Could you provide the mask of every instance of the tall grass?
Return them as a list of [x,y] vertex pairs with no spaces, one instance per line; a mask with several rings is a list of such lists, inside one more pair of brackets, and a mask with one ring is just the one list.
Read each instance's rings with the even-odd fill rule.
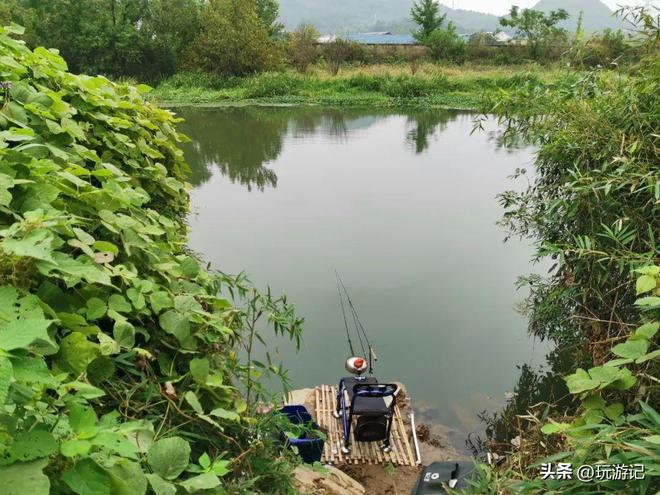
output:
[[565,70],[544,68],[534,65],[516,66],[515,68],[472,66],[466,64],[460,68],[424,63],[413,76],[406,65],[376,65],[359,67],[345,66],[337,76],[331,76],[322,65],[313,66],[305,75],[293,71],[269,72],[241,78],[229,78],[197,72],[180,73],[166,80],[157,87],[152,97],[162,102],[181,103],[203,103],[252,101],[309,103],[333,105],[357,105],[377,103],[396,105],[434,104],[442,106],[453,106],[458,101],[460,109],[474,107],[478,98],[486,92],[529,86],[540,86],[563,79],[566,74]]

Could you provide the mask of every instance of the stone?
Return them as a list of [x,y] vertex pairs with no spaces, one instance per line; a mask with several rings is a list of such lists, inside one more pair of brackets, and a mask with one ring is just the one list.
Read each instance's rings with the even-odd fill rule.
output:
[[297,466],[294,471],[294,483],[299,493],[306,495],[366,495],[365,488],[355,480],[341,471],[331,466],[326,466],[318,470],[313,469],[307,466]]

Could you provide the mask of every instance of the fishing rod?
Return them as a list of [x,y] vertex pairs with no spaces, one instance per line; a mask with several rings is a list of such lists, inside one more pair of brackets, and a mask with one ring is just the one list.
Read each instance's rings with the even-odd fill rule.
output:
[[[360,319],[356,308],[341,278],[335,269],[336,277],[341,309],[349,346],[352,355],[354,356],[355,354],[350,335],[349,325],[348,325],[344,303],[344,296],[346,299],[349,307],[360,346],[363,353],[366,357],[368,349],[369,373],[373,374],[373,361],[377,361],[378,359],[375,353],[367,335],[366,330]],[[365,349],[364,343],[368,348]]]
[[340,281],[338,272],[335,270],[337,281],[337,287],[339,298],[343,319],[350,351],[351,355],[355,355],[351,339],[346,316],[343,299],[340,288]]

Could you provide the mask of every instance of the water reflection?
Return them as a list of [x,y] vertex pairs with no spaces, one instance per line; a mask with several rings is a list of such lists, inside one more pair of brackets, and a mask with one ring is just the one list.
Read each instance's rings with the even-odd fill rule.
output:
[[277,187],[277,175],[264,165],[278,157],[282,150],[283,141],[282,137],[288,127],[288,120],[275,113],[269,112],[260,112],[253,108],[229,108],[220,113],[210,110],[199,110],[178,112],[186,121],[180,125],[181,132],[194,136],[194,140],[185,147],[186,157],[192,169],[190,181],[196,187],[206,182],[211,178],[214,166],[233,182],[241,183],[250,190],[254,187],[262,190],[266,187]]
[[200,186],[211,178],[214,166],[218,168],[224,176],[243,185],[249,190],[256,189],[277,188],[277,174],[267,166],[281,154],[285,137],[303,138],[320,132],[338,142],[345,142],[352,132],[367,129],[386,116],[401,115],[407,118],[405,139],[414,153],[421,154],[429,148],[431,138],[445,131],[448,122],[454,121],[460,113],[446,110],[413,110],[396,113],[389,110],[367,109],[334,109],[307,107],[236,107],[224,109],[220,112],[213,109],[182,109],[176,112],[186,120],[179,127],[180,131],[193,137],[193,141],[185,146],[185,153],[192,170],[190,181],[194,186]]
[[438,111],[422,110],[408,114],[408,123],[413,127],[407,134],[406,139],[417,154],[421,154],[429,148],[431,137],[445,131],[447,127],[447,123],[456,119],[456,113],[447,111]]
[[547,355],[545,365],[537,368],[526,364],[517,367],[520,371],[520,376],[516,385],[507,401],[506,406],[499,412],[491,413],[484,411],[478,415],[484,426],[484,435],[471,436],[466,443],[476,456],[485,450],[486,443],[489,450],[512,451],[512,442],[520,433],[520,422],[517,417],[529,414],[545,415],[551,406],[554,411],[575,408],[575,398],[569,393],[563,377],[568,369],[574,366],[574,350],[566,347],[557,347]]
[[495,224],[502,217],[496,195],[511,186],[508,176],[533,161],[531,148],[502,153],[486,133],[499,130],[491,118],[484,133],[472,133],[474,114],[439,111],[369,109],[251,108],[188,109],[179,113],[188,120],[181,128],[193,139],[187,151],[197,185],[191,194],[190,247],[230,274],[245,270],[260,287],[269,284],[275,292],[285,291],[306,320],[303,351],[273,344],[272,357],[286,364],[295,388],[335,382],[342,372],[347,350],[336,293],[335,268],[342,273],[380,357],[375,376],[405,383],[421,419],[443,426],[451,442],[463,446],[467,432],[484,431],[476,413],[484,410],[493,413],[506,406],[505,395],[521,375],[515,364],[540,362],[548,349],[526,337],[526,321],[513,307],[525,294],[516,292],[516,277],[530,271],[531,247],[515,240],[503,245],[504,231]]

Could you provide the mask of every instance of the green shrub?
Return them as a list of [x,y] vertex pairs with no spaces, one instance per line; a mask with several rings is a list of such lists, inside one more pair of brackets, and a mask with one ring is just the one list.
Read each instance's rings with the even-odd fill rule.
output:
[[462,38],[458,35],[455,28],[450,22],[447,29],[436,29],[423,41],[424,45],[427,46],[433,59],[439,61],[449,61],[457,63],[462,63],[465,59],[465,43]]
[[302,24],[293,32],[288,35],[286,46],[287,56],[289,62],[299,73],[305,73],[310,65],[315,62],[319,55],[319,51],[316,45],[319,34],[314,26],[307,24]]
[[280,96],[297,95],[303,87],[305,82],[304,78],[293,73],[285,72],[270,72],[257,75],[247,80],[245,92],[245,97],[252,98],[271,97]]
[[216,90],[234,87],[240,84],[240,79],[233,77],[224,77],[220,75],[212,73],[208,73],[200,71],[185,71],[173,75],[160,84],[174,88],[199,88]]
[[[655,16],[640,8],[632,10],[635,24],[645,27],[637,36],[650,56],[641,61],[634,76],[595,70],[579,78],[569,77],[549,87],[527,84],[491,97],[485,111],[498,114],[506,129],[503,138],[525,139],[539,145],[534,175],[526,189],[504,193],[499,197],[505,210],[503,223],[511,234],[534,239],[537,247],[536,259],[551,258],[554,263],[547,277],[528,277],[531,294],[527,305],[531,334],[552,341],[563,354],[568,369],[562,369],[569,392],[579,400],[577,408],[548,404],[538,418],[527,412],[516,418],[528,420],[528,427],[517,427],[524,446],[510,456],[505,464],[511,469],[488,490],[496,493],[505,486],[513,493],[555,493],[578,494],[625,493],[656,493],[660,472],[660,403],[658,399],[658,330],[660,326],[660,271],[658,254],[660,182],[659,153],[660,63],[657,56],[659,27]],[[539,464],[558,461],[571,463],[574,469],[583,464],[642,464],[646,479],[601,479],[582,484],[575,476],[568,480],[543,480],[539,475]],[[534,434],[539,431],[551,437],[540,438]]]
[[361,73],[359,73],[342,80],[342,84],[349,89],[357,89],[365,91],[381,92],[390,80],[390,77],[386,75],[372,75]]
[[389,79],[382,89],[383,93],[391,97],[400,98],[408,98],[426,96],[432,93],[431,86],[426,80],[419,78],[401,75]]
[[[649,493],[660,475],[660,416],[652,404],[657,405],[657,394],[653,393],[653,382],[649,383],[649,376],[657,375],[657,365],[653,362],[660,357],[656,335],[660,326],[660,266],[651,265],[637,270],[636,292],[639,296],[635,305],[644,312],[641,324],[610,350],[615,357],[587,370],[580,369],[565,378],[570,393],[581,399],[579,414],[571,421],[551,420],[542,427],[542,433],[563,439],[560,443],[566,446],[560,459],[576,468],[584,464],[595,465],[604,461],[609,465],[642,466],[644,471],[643,478],[621,480],[614,478],[595,481],[593,489],[589,491],[579,479],[567,480],[539,479],[521,484],[520,489],[526,493],[560,491],[565,494],[604,493]],[[557,458],[557,454],[539,462],[551,462]]]
[[[0,116],[0,480],[4,494],[145,494],[149,484],[155,493],[196,492],[223,486],[255,492],[283,493],[288,491],[290,463],[273,448],[271,419],[255,415],[255,404],[265,393],[255,380],[251,351],[256,332],[253,323],[261,313],[268,316],[278,334],[298,339],[301,323],[285,300],[259,294],[244,279],[209,273],[187,249],[188,169],[177,143],[185,139],[175,131],[177,121],[170,112],[144,102],[141,95],[149,88],[115,84],[104,78],[72,75],[56,52],[37,47],[33,52],[8,34],[21,34],[22,28],[0,28],[0,78],[4,95]],[[219,295],[220,288],[247,304],[236,305]],[[276,367],[267,367],[259,373],[284,375]]]
[[200,20],[200,28],[194,40],[188,47],[188,68],[229,76],[242,76],[277,68],[282,61],[278,43],[269,36],[268,30],[258,15],[258,5],[256,0],[212,0],[203,4]]

